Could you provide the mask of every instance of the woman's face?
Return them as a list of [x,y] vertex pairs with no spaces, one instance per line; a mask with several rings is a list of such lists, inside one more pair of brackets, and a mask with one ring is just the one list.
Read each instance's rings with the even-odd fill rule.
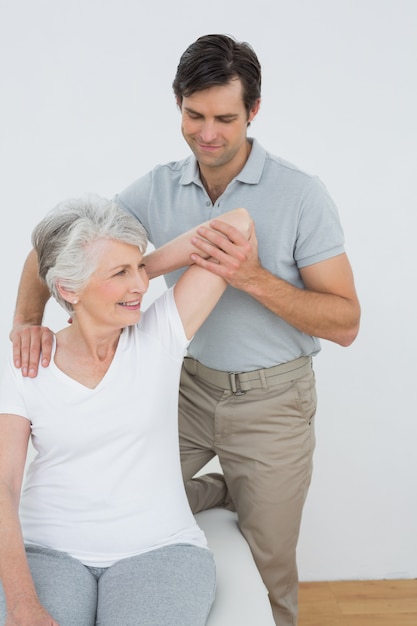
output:
[[96,324],[118,328],[122,328],[137,323],[140,317],[142,299],[149,286],[149,279],[146,273],[142,254],[136,246],[113,240],[103,239],[92,244],[92,252],[97,263],[97,268],[91,277],[86,287],[79,295],[79,302],[77,306],[77,314],[88,315],[92,320]]

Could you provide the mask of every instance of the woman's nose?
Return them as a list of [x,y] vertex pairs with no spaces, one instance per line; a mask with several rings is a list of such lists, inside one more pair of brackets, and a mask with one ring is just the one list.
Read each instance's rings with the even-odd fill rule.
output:
[[137,273],[133,282],[132,287],[132,291],[136,291],[140,293],[144,293],[148,290],[149,284],[149,278],[144,268],[140,268]]

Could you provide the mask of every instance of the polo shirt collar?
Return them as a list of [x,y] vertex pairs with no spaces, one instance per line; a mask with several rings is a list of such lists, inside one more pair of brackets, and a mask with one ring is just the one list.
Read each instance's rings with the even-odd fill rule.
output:
[[184,166],[180,180],[180,184],[185,185],[191,184],[193,182],[201,187],[201,182],[199,174],[199,170],[196,159],[194,155],[190,155],[184,162]]
[[[251,152],[248,159],[243,168],[238,174],[235,179],[248,184],[257,184],[261,178],[266,158],[266,152],[255,138],[248,138],[252,146]],[[183,185],[194,183],[201,186],[201,182],[199,174],[199,169],[194,155],[190,155],[185,161],[180,183]]]
[[236,177],[236,180],[249,184],[257,184],[261,178],[266,158],[266,151],[262,147],[257,140],[253,138],[249,138],[249,142],[253,145],[248,159],[242,169]]

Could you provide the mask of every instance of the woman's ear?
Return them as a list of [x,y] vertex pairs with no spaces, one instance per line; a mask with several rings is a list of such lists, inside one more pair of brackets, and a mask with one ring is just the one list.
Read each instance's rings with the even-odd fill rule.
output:
[[66,301],[72,304],[73,305],[78,303],[79,299],[77,293],[64,287],[58,282],[56,285],[56,287],[61,297]]

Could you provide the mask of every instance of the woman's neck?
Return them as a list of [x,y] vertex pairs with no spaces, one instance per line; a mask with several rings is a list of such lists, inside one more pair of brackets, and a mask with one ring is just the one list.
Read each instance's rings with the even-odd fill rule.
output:
[[55,365],[67,375],[87,387],[95,388],[103,378],[110,366],[115,355],[122,329],[108,332],[100,331],[96,329],[92,332],[84,328],[74,320],[71,325],[57,333],[56,340]]

